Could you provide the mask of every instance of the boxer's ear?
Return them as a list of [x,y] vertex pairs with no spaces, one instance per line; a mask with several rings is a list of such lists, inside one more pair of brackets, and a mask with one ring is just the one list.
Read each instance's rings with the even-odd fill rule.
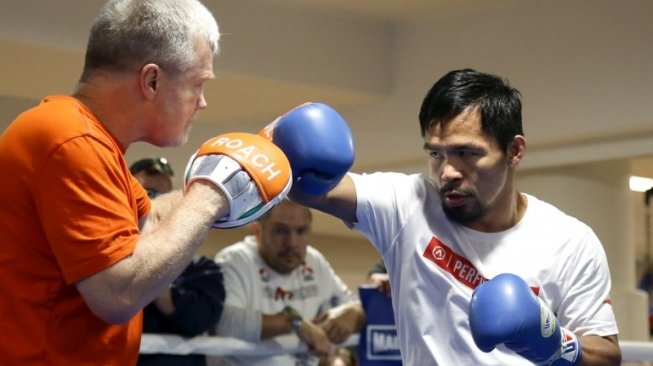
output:
[[507,162],[509,167],[514,168],[518,166],[523,159],[525,155],[526,146],[526,142],[524,136],[520,135],[515,135],[513,139],[508,146],[507,151]]

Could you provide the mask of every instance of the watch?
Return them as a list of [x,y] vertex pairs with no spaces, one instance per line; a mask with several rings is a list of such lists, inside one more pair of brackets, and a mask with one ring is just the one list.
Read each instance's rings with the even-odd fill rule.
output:
[[297,333],[302,325],[303,319],[302,317],[297,310],[292,307],[288,306],[286,306],[283,311],[286,314],[290,317],[291,323],[291,328],[294,333]]

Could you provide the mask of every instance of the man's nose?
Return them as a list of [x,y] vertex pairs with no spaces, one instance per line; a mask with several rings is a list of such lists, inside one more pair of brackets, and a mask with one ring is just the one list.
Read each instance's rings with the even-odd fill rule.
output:
[[288,237],[287,244],[292,247],[295,248],[299,247],[303,242],[303,236],[301,233],[295,232],[291,232]]
[[208,104],[204,96],[204,93],[202,93],[198,101],[198,109],[201,110],[206,109],[208,105]]
[[451,159],[447,159],[443,166],[441,177],[442,181],[447,182],[462,179],[463,176],[460,169],[459,170]]

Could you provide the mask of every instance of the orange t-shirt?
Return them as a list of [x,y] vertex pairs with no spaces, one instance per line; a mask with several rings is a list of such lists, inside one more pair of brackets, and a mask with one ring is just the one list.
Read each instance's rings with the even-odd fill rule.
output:
[[139,235],[138,219],[149,211],[150,203],[145,192],[129,172],[124,157],[124,148],[81,102],[69,96],[46,97],[38,106],[19,115],[0,137],[0,207],[0,347],[0,362],[13,365],[135,365],[139,350],[141,331],[141,314],[123,324],[113,326],[92,314],[75,286],[76,282],[109,267],[133,252]]

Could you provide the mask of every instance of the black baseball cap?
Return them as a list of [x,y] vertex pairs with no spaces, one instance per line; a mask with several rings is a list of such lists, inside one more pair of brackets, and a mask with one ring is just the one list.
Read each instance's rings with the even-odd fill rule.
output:
[[164,174],[172,177],[174,173],[171,166],[166,158],[160,157],[154,158],[144,158],[137,161],[132,164],[129,169],[132,174],[134,174],[145,171],[149,175],[160,174]]

